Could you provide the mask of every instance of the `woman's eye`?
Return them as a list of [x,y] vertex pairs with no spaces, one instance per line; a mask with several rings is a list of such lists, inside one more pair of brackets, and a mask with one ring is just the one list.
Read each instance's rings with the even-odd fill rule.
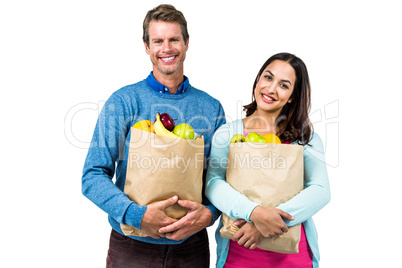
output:
[[266,75],[265,78],[270,81],[272,80],[272,77],[268,75]]
[[287,85],[283,83],[279,85],[282,86],[280,87],[287,89],[289,88],[288,85]]

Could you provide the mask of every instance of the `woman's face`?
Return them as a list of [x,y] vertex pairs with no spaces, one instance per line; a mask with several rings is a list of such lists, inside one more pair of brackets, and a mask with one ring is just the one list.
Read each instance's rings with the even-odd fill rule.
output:
[[254,92],[257,105],[257,110],[275,114],[277,117],[284,106],[289,102],[291,102],[290,95],[291,97],[293,91],[296,79],[296,74],[292,66],[287,62],[280,60],[275,60],[268,65],[265,69],[261,75],[257,84]]

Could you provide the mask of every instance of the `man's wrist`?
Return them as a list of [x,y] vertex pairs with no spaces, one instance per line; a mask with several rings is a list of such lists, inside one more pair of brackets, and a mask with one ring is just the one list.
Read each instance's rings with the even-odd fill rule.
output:
[[207,227],[212,226],[219,217],[221,214],[221,213],[216,207],[211,204],[207,205],[204,205],[210,212],[212,216],[212,217],[211,221]]
[[207,227],[212,225],[213,223],[213,214],[211,210],[205,206],[204,205],[204,209],[203,209],[205,212],[206,224],[205,226]]
[[144,215],[147,208],[147,206],[140,206],[136,204],[133,202],[128,208],[124,216],[123,220],[123,224],[127,224],[141,230],[141,225],[142,219]]

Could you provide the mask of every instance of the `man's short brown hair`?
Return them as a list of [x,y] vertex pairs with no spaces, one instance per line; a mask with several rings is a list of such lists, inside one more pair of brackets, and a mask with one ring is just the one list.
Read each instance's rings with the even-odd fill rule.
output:
[[186,44],[189,36],[187,29],[187,22],[182,12],[178,10],[173,6],[168,4],[162,4],[149,11],[146,16],[143,23],[143,40],[149,47],[149,25],[151,21],[156,21],[175,22],[179,23],[181,27],[183,38]]

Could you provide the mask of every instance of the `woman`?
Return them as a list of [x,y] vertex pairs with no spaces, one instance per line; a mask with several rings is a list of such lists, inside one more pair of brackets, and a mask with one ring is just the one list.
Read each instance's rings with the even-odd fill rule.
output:
[[[302,60],[290,53],[279,53],[269,58],[261,68],[254,82],[253,89],[252,102],[244,107],[247,117],[223,125],[214,135],[211,151],[211,160],[209,165],[207,177],[206,194],[209,199],[217,208],[230,217],[240,219],[235,224],[239,225],[246,222],[234,236],[232,241],[220,236],[219,231],[222,226],[221,222],[216,233],[217,247],[217,267],[318,267],[319,255],[316,232],[312,216],[327,204],[330,199],[329,185],[322,142],[318,135],[314,133],[308,115],[310,107],[310,84],[307,69]],[[226,161],[231,137],[236,134],[245,134],[255,132],[264,135],[268,133],[276,134],[282,142],[303,145],[304,171],[304,190],[290,200],[281,204],[276,208],[263,208],[232,188],[225,180],[226,172]],[[263,237],[279,235],[287,231],[287,227],[303,223],[298,254],[283,254],[261,250],[256,247]]]

